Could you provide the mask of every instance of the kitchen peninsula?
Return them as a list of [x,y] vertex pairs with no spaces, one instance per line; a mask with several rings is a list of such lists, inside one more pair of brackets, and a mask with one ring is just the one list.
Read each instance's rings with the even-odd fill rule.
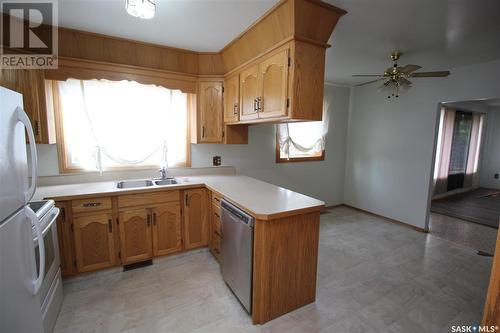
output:
[[53,199],[64,212],[59,220],[61,260],[64,274],[68,276],[115,266],[135,264],[164,255],[208,246],[217,260],[220,254],[220,200],[225,199],[255,218],[253,248],[252,319],[254,324],[261,324],[309,303],[315,301],[320,211],[325,207],[324,202],[309,197],[250,177],[234,174],[230,175],[210,175],[179,177],[179,183],[165,186],[148,186],[125,189],[117,188],[116,181],[39,187],[36,197]]

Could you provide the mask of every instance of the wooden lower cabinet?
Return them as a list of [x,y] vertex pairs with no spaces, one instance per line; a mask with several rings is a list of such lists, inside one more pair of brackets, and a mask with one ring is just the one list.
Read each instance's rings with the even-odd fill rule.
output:
[[[157,256],[161,256],[208,245],[209,234],[210,202],[208,198],[208,191],[204,188],[196,188],[183,191],[175,190],[159,192],[120,195],[116,197],[94,197],[56,202],[61,211],[57,220],[58,238],[62,275],[67,276],[122,265],[126,265],[151,259]],[[181,198],[186,200],[181,204]]]
[[184,190],[184,232],[185,242],[184,240],[185,249],[189,249],[206,246],[208,245],[208,209],[208,195],[207,190],[203,188],[197,189]]
[[128,264],[151,259],[153,255],[152,242],[152,230],[151,232],[152,216],[150,210],[146,208],[142,208],[138,209],[129,209],[119,212],[120,230],[121,256],[122,264]]
[[76,216],[73,218],[76,264],[78,272],[83,272],[110,267],[115,265],[115,255],[114,236],[113,217],[111,213],[94,213],[96,214]]
[[174,203],[169,203],[158,206],[151,209],[153,224],[153,252],[154,256],[159,256],[177,252],[182,250],[181,222],[180,202],[172,202]]
[[60,256],[60,260],[61,272],[63,276],[68,276],[76,273],[75,258],[73,248],[73,237],[72,233],[71,222],[68,216],[68,205],[64,202],[56,202],[56,207],[60,208],[60,213],[56,220],[58,236],[58,243]]
[[212,199],[210,219],[210,233],[209,246],[211,252],[218,261],[220,257],[220,249],[221,231],[220,208],[220,198],[212,194]]

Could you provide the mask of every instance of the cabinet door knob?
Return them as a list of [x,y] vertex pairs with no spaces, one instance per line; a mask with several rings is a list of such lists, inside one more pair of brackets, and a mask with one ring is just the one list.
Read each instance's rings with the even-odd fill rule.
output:
[[205,136],[205,126],[202,126],[202,138],[206,137]]
[[233,114],[236,115],[238,114],[238,103],[234,103],[233,110]]
[[149,227],[151,224],[151,215],[149,214],[147,214],[147,226]]

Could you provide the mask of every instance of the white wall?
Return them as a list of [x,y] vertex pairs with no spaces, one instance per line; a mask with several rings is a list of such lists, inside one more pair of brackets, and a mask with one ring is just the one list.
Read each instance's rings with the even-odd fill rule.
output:
[[[263,125],[249,126],[249,145],[218,145],[214,144],[192,145],[192,167],[212,166],[212,156],[217,155],[221,156],[223,165],[235,166],[238,172],[250,176],[323,200],[329,205],[343,204],[343,193],[345,165],[348,107],[349,109],[349,87],[325,85],[325,96],[331,96],[332,102],[329,130],[326,145],[325,161],[287,163],[275,164],[275,125]],[[39,171],[41,176],[59,175],[56,145],[38,145]],[[95,181],[100,181],[97,173]]]
[[500,174],[500,107],[490,108],[488,112],[487,118],[486,131],[483,154],[481,165],[481,169],[480,186],[483,187],[500,189],[500,179],[494,179],[494,174]]
[[437,107],[439,102],[466,100],[482,98],[496,98],[500,96],[500,60],[453,69],[449,77],[440,79],[413,79],[414,86],[398,99],[388,99],[382,94],[377,92],[375,84],[353,88],[349,117],[349,121],[344,198],[345,203],[366,210],[422,228],[425,228],[426,219],[437,115]]

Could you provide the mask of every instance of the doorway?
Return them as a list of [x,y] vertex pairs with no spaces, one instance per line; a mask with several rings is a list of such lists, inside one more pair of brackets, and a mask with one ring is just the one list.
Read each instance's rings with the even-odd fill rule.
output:
[[500,99],[476,100],[445,103],[440,103],[438,109],[433,168],[429,197],[427,230],[434,235],[474,249],[484,254],[490,254],[494,251],[500,216],[500,183],[497,179],[500,168],[500,152]]

